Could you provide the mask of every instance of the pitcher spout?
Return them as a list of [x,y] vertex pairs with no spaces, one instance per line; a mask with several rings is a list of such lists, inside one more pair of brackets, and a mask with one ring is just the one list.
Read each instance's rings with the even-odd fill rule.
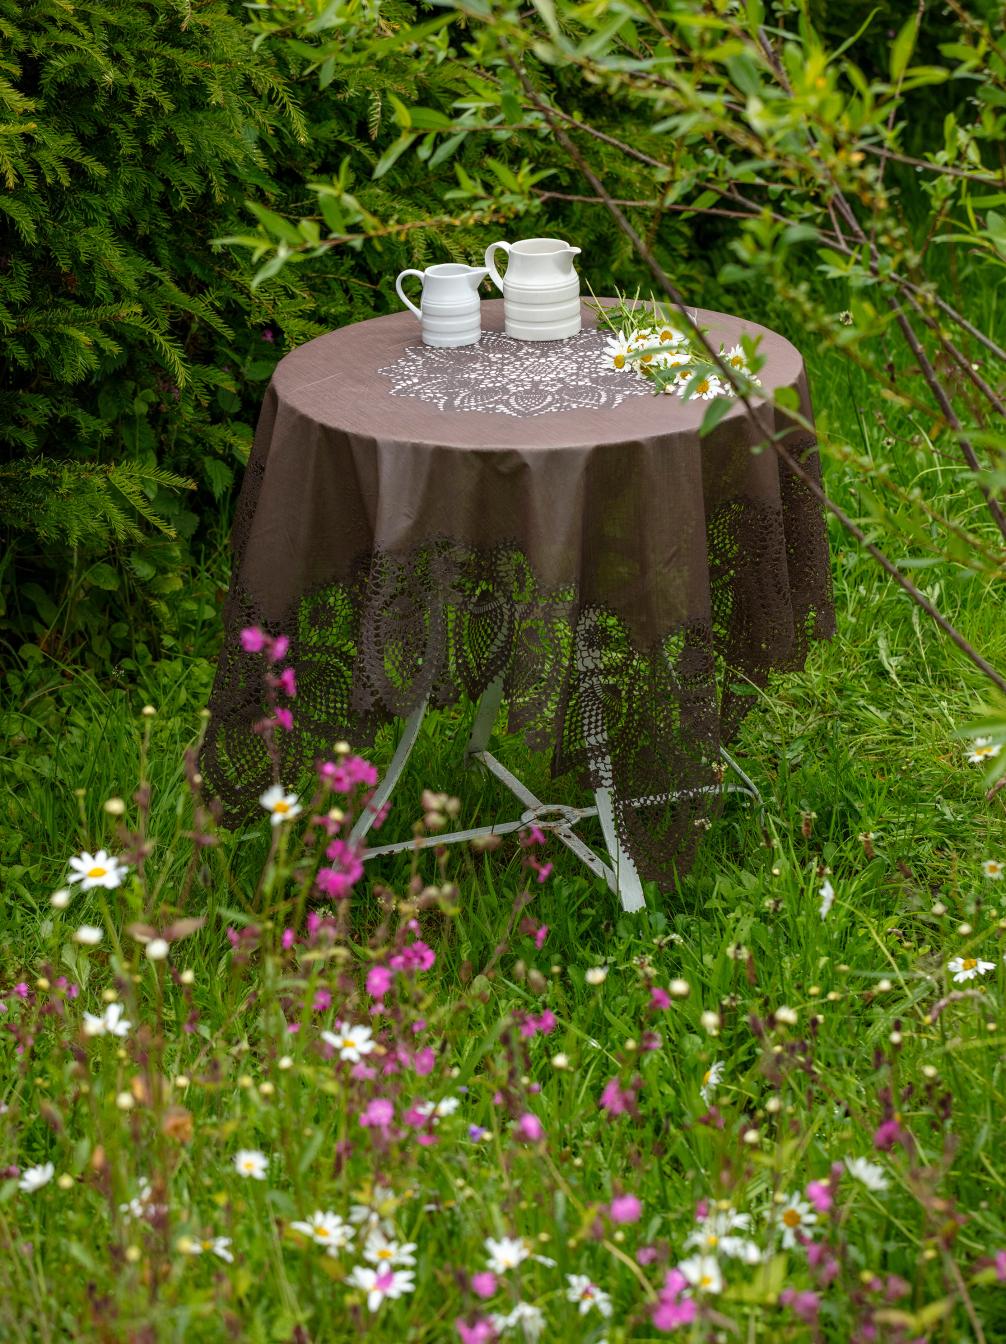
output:
[[552,254],[557,268],[559,275],[568,276],[573,274],[573,262],[575,257],[581,253],[581,248],[568,245],[563,249]]
[[475,268],[470,268],[466,277],[471,287],[472,291],[477,291],[481,281],[489,275],[488,268],[484,267],[480,268]]

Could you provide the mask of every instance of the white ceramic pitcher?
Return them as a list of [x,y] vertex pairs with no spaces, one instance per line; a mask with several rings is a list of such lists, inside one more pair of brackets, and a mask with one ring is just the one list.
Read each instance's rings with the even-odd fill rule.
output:
[[[396,290],[403,303],[421,320],[423,344],[441,347],[456,347],[479,343],[481,335],[479,284],[488,273],[487,268],[478,268],[456,263],[435,264],[424,271],[407,269],[396,278]],[[403,280],[411,275],[422,279],[421,306],[417,306],[403,293]]]
[[[573,266],[573,259],[582,250],[556,238],[532,238],[511,244],[504,241],[494,242],[485,252],[485,264],[491,278],[504,295],[505,332],[514,338],[532,341],[560,340],[576,335],[581,329],[579,278]],[[505,277],[501,278],[493,262],[493,255],[498,248],[508,252],[508,263]]]

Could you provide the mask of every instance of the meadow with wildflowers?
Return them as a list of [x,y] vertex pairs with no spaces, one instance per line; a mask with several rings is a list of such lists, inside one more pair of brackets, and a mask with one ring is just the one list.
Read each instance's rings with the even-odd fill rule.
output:
[[[0,686],[0,1343],[333,1344],[359,1339],[416,1344],[654,1344],[995,1344],[1006,1337],[1006,789],[1000,788],[1006,720],[980,673],[833,519],[831,535],[838,634],[756,697],[734,750],[765,796],[764,812],[729,799],[676,890],[647,889],[647,910],[632,916],[543,830],[361,863],[348,835],[393,752],[400,728],[385,727],[372,749],[337,741],[309,779],[276,778],[241,829],[220,828],[197,767],[227,579],[225,477],[183,567],[172,549],[139,553],[21,556]],[[847,104],[798,4],[778,97],[760,3],[664,6],[648,100],[696,97],[690,120],[665,124],[616,98],[639,93],[634,47],[655,12],[589,5],[557,24],[551,3],[511,8],[481,30],[477,3],[455,5],[475,52],[433,20],[411,44],[360,21],[361,7],[277,0],[250,7],[261,38],[288,46],[325,147],[349,145],[359,164],[318,185],[340,317],[377,311],[389,254],[416,265],[458,246],[458,233],[539,210],[559,233],[581,228],[626,294],[652,279],[567,172],[542,108],[602,89],[625,114],[630,153],[604,129],[605,174],[636,221],[696,304],[747,312],[793,338],[805,353],[829,491],[870,544],[880,541],[973,650],[1005,669],[1001,535],[981,503],[1003,480],[956,465],[957,440],[915,393],[935,366],[961,408],[971,385],[1000,400],[1003,325],[994,278],[1003,226],[988,191],[1006,55],[955,0],[960,29],[925,31],[927,64],[908,65],[924,5],[885,38],[864,14],[866,72]],[[512,802],[463,756],[473,709],[462,704],[429,715],[380,834],[390,842],[510,817]],[[314,295],[288,278],[319,251],[319,220],[291,224],[262,206],[243,245],[269,257],[259,293],[270,319],[220,356],[251,402],[282,346],[308,335],[277,294],[314,313]],[[224,444],[251,432],[210,374],[182,399],[120,385],[117,347],[91,390],[126,398],[122,434],[137,456],[196,433],[210,386]],[[623,318],[606,349],[613,366],[678,396],[722,392],[678,345]],[[837,179],[862,206],[884,255],[846,264],[848,221],[829,213],[827,266],[789,255],[813,232],[797,186]],[[925,252],[943,303],[920,317],[922,365],[893,345],[873,280],[916,271]],[[259,728],[267,742],[296,723],[299,688],[283,637],[250,627],[240,637],[266,668],[272,702]],[[941,53],[966,88],[988,85],[979,113],[901,107],[905,79],[928,94]],[[491,748],[542,796],[584,800],[499,724]],[[720,174],[715,219],[744,220],[744,234],[703,233],[676,189]],[[557,73],[554,88],[523,87],[493,45],[502,41]],[[913,194],[895,125],[923,133],[931,179]],[[927,247],[949,220],[951,183],[965,184],[963,246]],[[157,16],[183,44],[188,19],[223,17],[214,4],[161,6]],[[64,25],[85,9],[103,30],[106,5],[31,7],[28,20]],[[896,91],[877,115],[897,192],[873,173],[875,97]],[[948,348],[934,316],[950,303],[971,325]],[[160,581],[164,568],[156,639],[135,584]],[[974,443],[994,461],[1003,445],[976,411]],[[680,25],[697,54],[666,79]],[[824,24],[844,53],[857,25],[843,15]],[[430,221],[426,190],[469,214]],[[58,601],[31,576],[68,569]],[[154,99],[129,105],[158,135]],[[258,91],[294,115],[276,79]],[[749,350],[720,353],[754,379]],[[808,168],[795,122],[811,126]],[[463,160],[450,199],[440,177]],[[32,299],[19,262],[7,278]],[[669,187],[653,203],[645,173]],[[210,363],[194,336],[183,353]]]
[[[769,798],[763,829],[755,811],[732,806],[714,826],[684,887],[632,917],[534,828],[476,850],[427,850],[364,870],[344,840],[394,743],[391,730],[366,760],[340,742],[307,789],[282,781],[261,796],[260,820],[233,834],[216,830],[195,763],[208,661],[154,665],[144,681],[152,702],[61,676],[14,716],[6,804],[21,850],[5,864],[0,1001],[0,1333],[4,1339],[211,1340],[598,1340],[993,1341],[1006,1326],[1001,995],[1004,989],[1001,802],[984,800],[983,776],[1000,743],[958,733],[975,701],[850,553],[836,550],[836,574],[846,620],[805,673],[779,680],[744,730],[744,749]],[[462,767],[465,709],[438,714],[423,732],[414,769],[381,834],[436,831],[462,808],[483,820],[503,805],[490,784]],[[267,662],[276,715],[262,722],[268,736],[296,711],[296,681],[281,641],[251,629],[242,636]],[[532,773],[548,766],[505,737],[496,749]]]

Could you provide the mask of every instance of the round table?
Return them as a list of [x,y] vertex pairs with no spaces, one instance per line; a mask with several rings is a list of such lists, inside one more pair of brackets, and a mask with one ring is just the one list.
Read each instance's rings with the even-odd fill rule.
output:
[[[254,729],[264,698],[260,660],[241,651],[238,632],[252,623],[289,636],[299,685],[293,731],[279,735],[287,785],[342,738],[365,747],[382,723],[466,698],[486,697],[480,719],[492,718],[493,696],[506,704],[509,727],[552,754],[553,775],[574,771],[609,801],[619,859],[641,877],[669,885],[684,871],[719,794],[721,751],[771,670],[799,667],[811,638],[831,634],[833,619],[826,534],[820,504],[771,447],[764,447],[739,400],[705,438],[698,435],[707,402],[654,394],[646,380],[602,366],[603,335],[585,306],[583,333],[564,342],[522,343],[503,336],[503,302],[482,303],[483,341],[455,351],[423,347],[416,320],[408,311],[353,324],[296,348],[279,363],[267,391],[232,533],[235,564],[201,770],[231,822],[249,813],[272,778],[268,753]],[[759,337],[764,392],[790,387],[809,422],[811,410],[802,358],[789,341],[747,319],[699,309],[698,320],[716,346]],[[814,438],[777,408],[765,407],[788,449],[816,477]]]

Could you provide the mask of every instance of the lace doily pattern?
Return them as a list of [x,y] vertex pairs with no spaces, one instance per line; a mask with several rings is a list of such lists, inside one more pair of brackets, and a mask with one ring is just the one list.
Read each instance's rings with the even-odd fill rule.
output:
[[553,342],[522,342],[498,332],[484,332],[479,344],[455,348],[410,346],[401,358],[378,372],[391,380],[390,395],[417,398],[442,410],[485,412],[522,418],[563,411],[613,408],[629,397],[655,395],[645,379],[603,367],[601,356],[604,345],[604,333],[588,329],[569,339]]
[[[409,551],[362,556],[354,579],[307,592],[275,633],[288,633],[298,680],[294,731],[282,734],[283,778],[292,785],[341,737],[364,749],[381,725],[406,714],[426,695],[435,707],[477,697],[502,676],[509,731],[522,732],[529,746],[552,753],[552,775],[574,772],[585,787],[612,786],[618,834],[643,876],[670,890],[682,876],[718,802],[717,790],[700,791],[717,780],[719,746],[733,735],[752,700],[751,687],[764,685],[772,671],[800,667],[811,639],[833,633],[828,557],[818,508],[805,487],[791,479],[784,506],[737,497],[709,517],[711,618],[686,622],[649,647],[640,647],[617,612],[582,603],[575,586],[545,589],[517,544],[481,549],[441,536]],[[245,624],[266,624],[253,599],[236,583],[225,616],[228,637],[221,655],[202,760],[203,774],[232,822],[255,813],[257,796],[271,783],[270,762],[251,726],[263,711],[262,659],[242,652],[237,634]]]

